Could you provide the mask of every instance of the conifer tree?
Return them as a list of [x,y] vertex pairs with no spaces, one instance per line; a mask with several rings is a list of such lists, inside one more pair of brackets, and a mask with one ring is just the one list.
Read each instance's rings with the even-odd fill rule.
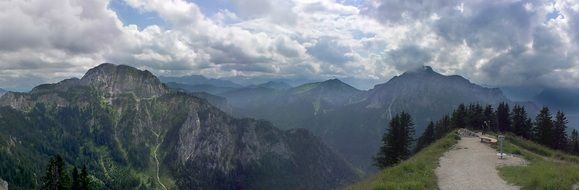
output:
[[566,117],[564,113],[560,111],[559,110],[556,114],[555,120],[553,124],[553,142],[552,140],[553,145],[552,146],[554,149],[563,150],[567,147],[567,136],[566,131],[568,122]]
[[444,115],[443,118],[435,123],[435,127],[434,129],[435,135],[435,139],[439,139],[452,130],[452,123],[451,119],[448,115]]
[[430,144],[436,140],[435,135],[435,126],[434,122],[431,121],[426,129],[418,140],[417,142],[417,146],[416,147],[415,152],[419,152],[422,149]]
[[571,147],[570,148],[572,153],[577,155],[578,153],[579,155],[579,132],[578,134],[577,130],[573,129],[571,133],[570,139],[570,143]]
[[77,168],[75,167],[74,167],[71,172],[72,180],[72,190],[78,190],[82,189],[80,187],[80,175]]
[[59,154],[50,159],[45,175],[42,180],[42,190],[67,190],[71,188],[71,181],[69,176],[65,170],[65,163],[63,159]]
[[530,139],[531,137],[532,129],[532,125],[530,120],[527,115],[527,113],[524,107],[522,106],[516,105],[513,107],[512,114],[512,129],[515,134],[526,139]]
[[410,147],[412,143],[413,139],[412,138],[414,134],[414,125],[409,114],[404,112],[403,112],[393,117],[389,124],[389,127],[383,137],[382,141],[382,145],[378,153],[374,159],[375,161],[375,165],[380,168],[385,168],[393,165],[398,163],[402,160],[408,159],[411,155]]
[[469,104],[468,114],[468,118],[467,116],[468,122],[468,126],[470,129],[477,130],[481,130],[484,124],[485,117],[484,116],[484,110],[480,104],[471,104],[470,106]]
[[484,121],[485,123],[483,131],[497,131],[496,119],[496,115],[492,106],[493,105],[487,105],[484,110]]
[[543,107],[540,111],[540,113],[536,116],[535,120],[534,137],[536,141],[537,142],[543,145],[551,147],[553,143],[553,125],[552,116],[550,112],[548,107]]
[[503,102],[502,104],[501,102],[497,108],[496,114],[497,120],[497,124],[499,131],[504,133],[507,132],[511,132],[512,130],[510,129],[511,125],[511,118],[510,114],[509,105],[508,104]]
[[467,121],[466,121],[468,113],[465,105],[464,104],[460,104],[456,110],[453,111],[452,118],[451,117],[453,128],[465,128],[467,124]]
[[89,177],[88,171],[86,165],[82,168],[79,178],[79,180],[80,190],[90,190],[91,186],[91,181]]

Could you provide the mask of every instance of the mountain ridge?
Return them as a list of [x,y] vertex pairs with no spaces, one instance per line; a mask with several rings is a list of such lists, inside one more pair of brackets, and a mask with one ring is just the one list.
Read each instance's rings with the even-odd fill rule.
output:
[[[320,82],[304,84],[288,90],[286,93],[272,93],[260,96],[250,103],[241,105],[232,103],[234,115],[247,117],[248,116],[271,121],[277,126],[287,129],[302,127],[307,128],[361,170],[367,172],[373,172],[372,157],[378,148],[379,142],[391,116],[402,111],[410,113],[415,120],[418,135],[425,128],[429,121],[437,119],[453,110],[459,104],[479,103],[495,105],[504,101],[509,101],[499,89],[479,86],[458,75],[445,76],[437,72],[431,67],[421,67],[404,73],[376,86],[372,89],[365,91],[358,90],[337,79],[332,79]],[[343,96],[336,95],[345,91]],[[224,96],[229,99],[236,96]]]
[[[69,79],[54,84],[42,85],[29,93],[10,93],[0,98],[0,130],[4,131],[0,136],[0,155],[11,155],[15,158],[0,156],[0,164],[13,165],[9,171],[0,171],[0,177],[16,187],[30,188],[35,186],[33,176],[41,176],[41,169],[46,162],[45,157],[59,153],[71,164],[85,163],[98,180],[108,188],[114,189],[126,180],[145,188],[162,185],[180,189],[195,187],[211,189],[253,189],[257,188],[276,189],[316,189],[337,188],[357,178],[355,171],[320,140],[306,130],[296,129],[285,131],[277,129],[269,122],[251,119],[235,119],[202,99],[180,92],[172,92],[149,72],[126,66],[104,64],[90,70],[82,79]],[[15,179],[11,174],[19,167],[32,175],[23,175],[24,180]],[[9,143],[14,141],[26,143]]]
[[167,83],[172,82],[190,85],[212,85],[218,87],[236,88],[240,88],[244,86],[228,80],[220,79],[209,78],[202,75],[187,75],[189,76],[176,77],[160,76],[159,79]]

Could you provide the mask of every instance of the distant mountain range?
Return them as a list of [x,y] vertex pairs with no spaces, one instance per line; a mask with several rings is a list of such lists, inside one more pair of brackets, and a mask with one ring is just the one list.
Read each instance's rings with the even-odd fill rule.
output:
[[200,75],[189,75],[191,76],[175,77],[164,77],[162,76],[158,78],[165,83],[178,83],[190,85],[209,85],[219,87],[238,88],[243,87],[242,85],[229,81],[230,80],[216,79],[208,78],[204,76]]
[[[288,89],[272,88],[261,86],[250,86],[223,93],[215,94],[226,98],[232,107],[232,114],[239,117],[251,117],[272,121],[275,125],[285,129],[304,128],[311,130],[355,166],[363,171],[372,171],[371,159],[378,149],[379,141],[387,125],[387,121],[395,114],[402,111],[409,112],[414,118],[418,135],[424,129],[429,121],[435,120],[448,113],[461,103],[478,103],[495,105],[501,102],[512,102],[502,94],[501,90],[496,88],[486,88],[472,83],[460,76],[447,76],[437,73],[430,67],[423,67],[418,69],[409,71],[393,78],[385,83],[377,85],[372,89],[365,91],[359,90],[337,79],[333,79],[321,82],[309,83]],[[536,110],[532,104],[519,102],[519,103]]]
[[7,91],[1,88],[0,89],[0,97],[6,93]]
[[387,126],[387,122],[397,113],[404,111],[410,113],[416,126],[417,134],[421,134],[429,121],[435,120],[448,113],[461,103],[471,103],[494,104],[508,100],[499,89],[485,88],[471,83],[462,77],[458,76],[445,76],[435,72],[429,67],[424,67],[419,69],[407,72],[393,78],[385,83],[377,85],[372,89],[358,93],[351,97],[349,102],[340,107],[308,119],[302,122],[301,125],[310,126],[312,131],[337,150],[355,165],[366,171],[372,171],[372,156],[376,153],[381,137]]
[[[154,189],[163,186],[172,189],[336,189],[359,177],[349,164],[308,131],[303,129],[281,130],[266,121],[250,119],[236,119],[213,106],[204,99],[170,89],[151,73],[123,65],[103,64],[90,70],[80,79],[68,79],[58,83],[37,86],[29,93],[9,92],[0,98],[0,177],[16,188],[31,189],[39,186],[38,181],[51,155],[61,154],[67,162],[79,168],[85,163],[103,189]],[[212,101],[213,96],[196,94]]]
[[[41,173],[49,155],[62,154],[68,163],[79,166],[86,163],[101,183],[112,190],[120,183],[136,184],[144,188],[162,185],[180,189],[195,187],[206,189],[332,189],[339,188],[360,176],[375,171],[372,161],[389,120],[397,113],[404,111],[412,115],[418,136],[430,121],[439,119],[460,104],[478,103],[496,105],[501,102],[524,105],[533,116],[539,107],[530,102],[515,102],[510,100],[497,88],[488,88],[477,85],[460,76],[445,76],[426,66],[406,72],[368,90],[359,90],[337,79],[293,86],[281,81],[271,81],[260,84],[243,86],[223,79],[210,79],[202,76],[172,77],[158,78],[149,72],[122,65],[104,64],[90,70],[80,79],[68,79],[55,84],[38,85],[28,93],[8,92],[0,98],[0,132],[0,159],[0,168],[10,168],[0,171],[0,178],[25,189],[38,185],[34,181]],[[559,106],[573,111],[576,94],[568,90],[546,89],[535,98],[539,105]],[[569,114],[572,125],[579,115]]]
[[256,85],[257,87],[272,88],[270,89],[281,90],[286,90],[292,88],[292,86],[285,82],[279,81],[268,81],[268,82]]

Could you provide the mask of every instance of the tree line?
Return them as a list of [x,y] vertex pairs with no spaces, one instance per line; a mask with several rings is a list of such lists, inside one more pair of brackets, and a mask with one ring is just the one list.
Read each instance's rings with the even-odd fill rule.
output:
[[42,185],[41,189],[46,190],[86,190],[95,189],[91,187],[91,181],[86,165],[79,171],[78,167],[74,167],[70,170],[70,174],[68,173],[64,159],[60,155],[56,155],[51,158],[47,167],[46,172],[42,180]]
[[[449,132],[459,128],[465,128],[477,131],[501,133],[510,133],[535,142],[554,149],[564,151],[573,154],[579,155],[579,132],[573,129],[569,136],[567,133],[568,121],[564,112],[559,111],[555,113],[554,118],[548,107],[543,107],[535,117],[534,119],[530,118],[525,108],[520,105],[514,105],[511,110],[508,103],[500,103],[495,110],[492,105],[470,104],[471,105],[460,104],[450,115],[446,115],[437,121],[431,121],[423,133],[418,139],[414,139],[414,124],[409,114],[405,112],[400,113],[392,118],[386,131],[382,139],[382,144],[376,156],[374,157],[375,165],[380,168],[388,167],[408,158],[415,153],[437,140],[445,136]],[[412,146],[416,140],[416,146]]]

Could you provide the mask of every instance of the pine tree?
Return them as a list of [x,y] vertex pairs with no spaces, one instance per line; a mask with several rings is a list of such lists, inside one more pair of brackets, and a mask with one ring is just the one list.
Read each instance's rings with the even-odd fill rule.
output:
[[71,188],[71,183],[70,178],[65,170],[65,163],[63,159],[59,154],[50,159],[49,164],[47,168],[46,173],[42,181],[42,189],[47,190],[67,190]]
[[469,128],[475,130],[481,130],[484,124],[485,117],[484,116],[484,111],[481,105],[479,104],[470,104],[468,110],[468,118],[467,116],[468,126]]
[[415,151],[415,152],[419,152],[422,149],[430,144],[435,141],[435,126],[434,122],[431,121],[428,126],[419,139],[418,138],[417,145]]
[[467,122],[466,120],[468,115],[467,110],[464,104],[460,104],[457,109],[453,112],[451,120],[452,120],[453,129],[454,128],[465,128],[467,124]]
[[412,121],[410,115],[404,112],[393,117],[389,124],[389,127],[383,137],[382,142],[383,143],[378,153],[374,159],[375,161],[375,165],[380,168],[385,168],[393,165],[398,163],[402,160],[409,158],[411,155],[410,147],[413,141],[414,129]]
[[91,185],[91,181],[89,177],[88,171],[85,164],[82,169],[79,178],[79,184],[80,190],[90,190]]
[[405,160],[411,157],[412,153],[411,149],[410,149],[413,143],[414,139],[413,139],[415,131],[414,126],[414,124],[411,117],[408,113],[404,112],[403,111],[400,115],[400,125],[402,128],[400,135],[400,147],[401,153],[400,160]]
[[443,137],[445,135],[452,130],[452,124],[451,118],[447,115],[445,115],[442,119],[436,122],[434,130],[435,134],[435,139],[439,139]]
[[399,122],[400,118],[398,114],[391,119],[389,124],[389,128],[388,128],[386,133],[384,133],[382,140],[382,145],[378,153],[374,159],[375,161],[375,165],[381,169],[385,168],[397,163],[398,153],[396,149],[396,142],[397,144],[396,134],[398,134],[400,129]]
[[578,153],[579,155],[579,132],[578,134],[577,130],[573,129],[573,131],[571,133],[570,139],[570,143],[571,147],[570,148],[572,153],[577,155]]
[[553,143],[552,147],[555,149],[564,150],[567,146],[567,136],[566,131],[568,122],[566,117],[564,113],[559,111],[556,113],[556,117],[555,120],[553,124]]
[[546,146],[552,146],[553,138],[553,125],[552,116],[548,108],[547,107],[543,107],[540,111],[540,113],[536,116],[535,120],[534,137],[536,141],[537,142]]
[[72,180],[72,190],[79,190],[81,189],[80,182],[80,175],[77,168],[75,167],[74,167],[71,172]]
[[497,108],[496,114],[497,120],[497,124],[499,131],[504,133],[507,132],[511,132],[512,130],[510,129],[511,125],[511,118],[510,114],[509,105],[506,103],[500,103],[498,107]]
[[497,131],[496,119],[496,115],[492,106],[493,105],[487,105],[484,110],[484,123],[483,131]]
[[71,172],[72,180],[72,190],[89,190],[90,186],[90,180],[88,172],[86,166],[84,166],[79,174],[77,166],[76,168],[75,166]]
[[512,113],[512,129],[515,134],[522,137],[526,139],[530,139],[531,137],[532,129],[532,125],[530,120],[527,115],[527,113],[524,107],[517,105],[516,104],[513,108]]

